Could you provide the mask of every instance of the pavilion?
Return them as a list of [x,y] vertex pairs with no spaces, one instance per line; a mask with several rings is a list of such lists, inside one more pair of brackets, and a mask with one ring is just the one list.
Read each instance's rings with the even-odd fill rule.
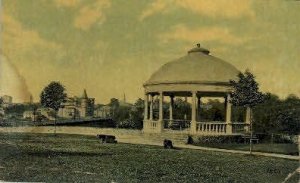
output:
[[[209,135],[224,134],[226,135],[239,134],[243,133],[249,130],[250,118],[249,109],[246,110],[246,118],[244,122],[232,122],[231,117],[232,109],[232,105],[230,102],[231,93],[233,89],[229,81],[232,80],[236,80],[239,72],[234,66],[220,59],[210,55],[210,51],[201,47],[198,43],[196,47],[188,51],[188,54],[174,61],[164,64],[159,70],[152,74],[149,80],[144,83],[145,95],[145,107],[143,129],[144,133],[161,133],[166,130],[167,124],[171,124],[175,121],[185,121],[182,119],[173,119],[173,113],[174,97],[191,97],[191,119],[186,122],[188,127],[185,131],[189,134],[205,134]],[[225,99],[225,121],[219,121],[201,122],[198,114],[200,110],[200,100],[205,97],[221,97]],[[154,119],[153,115],[154,97],[159,98],[159,112],[158,119]],[[163,107],[164,97],[169,97],[169,116],[163,116]]]

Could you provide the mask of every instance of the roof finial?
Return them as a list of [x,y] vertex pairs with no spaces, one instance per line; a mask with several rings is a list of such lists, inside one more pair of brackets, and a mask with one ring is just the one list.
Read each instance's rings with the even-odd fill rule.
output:
[[188,54],[196,52],[196,53],[200,53],[198,52],[203,53],[208,55],[210,53],[209,50],[206,49],[202,47],[201,49],[200,44],[201,43],[197,43],[196,45],[197,46],[188,51]]

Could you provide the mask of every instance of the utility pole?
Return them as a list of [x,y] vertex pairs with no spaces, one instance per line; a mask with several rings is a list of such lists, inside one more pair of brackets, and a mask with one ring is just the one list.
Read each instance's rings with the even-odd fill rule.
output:
[[57,115],[57,111],[55,109],[55,115],[54,128],[54,136],[56,136],[56,129]]
[[251,155],[252,154],[253,144],[253,140],[252,142],[253,136],[253,128],[252,113],[252,108],[250,108],[250,145],[249,150]]

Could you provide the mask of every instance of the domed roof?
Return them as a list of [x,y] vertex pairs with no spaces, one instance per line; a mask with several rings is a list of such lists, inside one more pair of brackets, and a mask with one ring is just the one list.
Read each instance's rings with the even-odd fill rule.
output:
[[229,80],[236,79],[239,72],[234,66],[216,57],[209,55],[209,51],[205,49],[200,47],[200,44],[197,44],[197,47],[190,50],[187,55],[176,60],[165,64],[159,70],[155,72],[145,84],[146,85],[157,84],[180,83],[228,83]]

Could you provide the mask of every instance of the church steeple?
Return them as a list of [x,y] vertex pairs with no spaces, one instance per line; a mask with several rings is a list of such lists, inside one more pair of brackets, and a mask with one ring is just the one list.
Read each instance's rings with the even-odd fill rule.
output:
[[85,88],[83,92],[82,98],[87,99],[88,99],[87,93]]
[[33,104],[33,97],[34,96],[30,95],[29,102],[31,104]]

